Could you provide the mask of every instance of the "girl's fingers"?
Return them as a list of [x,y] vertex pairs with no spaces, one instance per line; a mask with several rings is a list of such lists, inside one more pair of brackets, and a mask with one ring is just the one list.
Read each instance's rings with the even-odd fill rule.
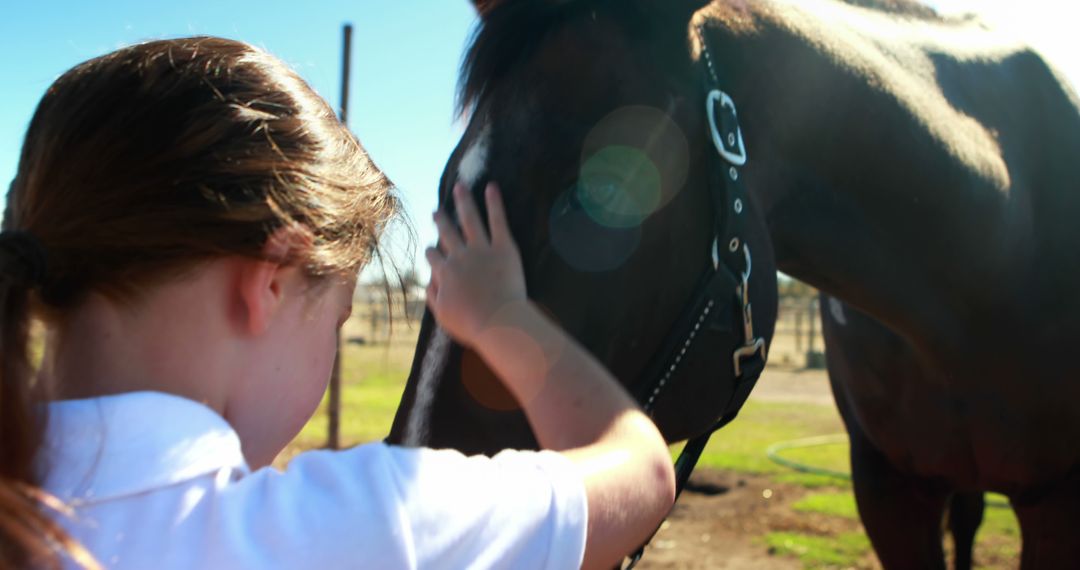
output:
[[441,247],[449,254],[461,249],[465,246],[460,233],[447,216],[443,212],[439,211],[434,214],[434,219],[437,227]]
[[437,283],[432,279],[426,287],[426,299],[429,306],[433,305],[437,301],[438,293],[438,287]]
[[481,217],[470,193],[464,186],[459,184],[454,187],[453,191],[458,219],[467,244],[487,242],[487,238]]
[[512,243],[512,238],[506,216],[504,207],[498,186],[494,183],[489,183],[485,189],[485,197],[488,213],[488,217],[492,243],[496,245]]
[[446,261],[444,255],[435,247],[428,247],[425,251],[425,256],[432,269],[432,275],[431,280],[435,281],[435,275],[441,271]]
[[426,288],[426,297],[429,305],[433,304],[437,298],[439,288],[438,281],[438,277],[441,273],[446,263],[446,259],[442,252],[436,247],[428,247],[425,251],[425,256],[431,267],[431,272],[428,284]]

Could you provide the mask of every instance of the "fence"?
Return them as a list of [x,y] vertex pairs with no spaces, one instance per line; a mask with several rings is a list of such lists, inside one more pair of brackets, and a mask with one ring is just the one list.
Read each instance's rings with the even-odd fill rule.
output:
[[817,295],[801,294],[797,295],[782,294],[779,300],[777,322],[769,356],[769,365],[787,368],[824,368],[824,344],[821,332],[819,303]]
[[424,289],[418,286],[408,286],[404,292],[399,288],[392,288],[388,291],[383,284],[361,284],[354,293],[353,315],[345,327],[343,341],[356,344],[385,344],[393,340],[409,339],[411,334],[415,334],[424,311],[425,302]]
[[[354,300],[353,315],[345,329],[343,341],[358,344],[384,344],[392,340],[408,339],[410,331],[415,332],[424,311],[424,288],[417,286],[409,287],[404,293],[399,289],[393,289],[388,293],[382,284],[358,286]],[[818,296],[811,292],[801,291],[797,293],[782,293],[779,300],[776,327],[769,355],[769,365],[788,368],[820,368],[824,366],[824,343],[822,339]]]

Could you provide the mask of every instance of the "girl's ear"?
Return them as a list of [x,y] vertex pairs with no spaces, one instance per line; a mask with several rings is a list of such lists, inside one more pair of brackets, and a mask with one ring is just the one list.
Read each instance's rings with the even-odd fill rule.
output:
[[283,298],[283,290],[278,273],[282,267],[275,262],[255,259],[241,258],[236,261],[234,297],[234,319],[240,330],[246,335],[257,336],[266,331]]
[[310,246],[310,237],[289,228],[279,228],[267,239],[262,251],[263,259],[241,258],[236,260],[234,296],[236,310],[234,314],[241,331],[248,334],[259,335],[266,331],[284,299],[292,280],[302,277],[300,269],[291,263],[297,256],[297,252]]

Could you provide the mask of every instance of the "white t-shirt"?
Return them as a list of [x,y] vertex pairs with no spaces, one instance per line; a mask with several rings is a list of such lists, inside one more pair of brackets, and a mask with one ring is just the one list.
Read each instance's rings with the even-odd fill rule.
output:
[[493,458],[467,457],[455,451],[401,448],[378,443],[341,451],[310,451],[296,456],[283,473],[268,467],[251,473],[243,458],[237,435],[223,418],[199,403],[163,393],[143,392],[49,404],[49,428],[42,456],[46,466],[45,489],[73,507],[73,517],[61,522],[108,569],[377,568],[508,568],[567,569],[580,567],[584,549],[587,507],[583,482],[569,460],[553,452],[503,452]]

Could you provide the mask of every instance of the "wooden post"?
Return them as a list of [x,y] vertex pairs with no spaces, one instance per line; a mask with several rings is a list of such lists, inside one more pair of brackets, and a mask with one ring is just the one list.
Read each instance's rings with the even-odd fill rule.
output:
[[808,303],[808,307],[807,316],[809,321],[808,344],[808,354],[812,355],[815,351],[815,344],[817,317],[816,299],[811,298]]
[[378,328],[379,316],[378,311],[379,309],[373,292],[369,291],[370,296],[369,299],[369,325],[370,329],[369,344],[375,345],[378,333]]
[[[329,386],[327,415],[328,419],[327,442],[327,447],[331,449],[340,449],[341,377],[341,368],[340,363],[342,352],[342,344],[341,333],[339,329],[337,341],[338,346]],[[340,117],[341,122],[347,125],[347,114],[349,95],[349,81],[351,62],[351,42],[352,28],[351,24],[345,24],[343,30],[343,54]]]
[[794,308],[793,312],[795,317],[795,346],[796,354],[803,354],[803,312],[793,302]]

